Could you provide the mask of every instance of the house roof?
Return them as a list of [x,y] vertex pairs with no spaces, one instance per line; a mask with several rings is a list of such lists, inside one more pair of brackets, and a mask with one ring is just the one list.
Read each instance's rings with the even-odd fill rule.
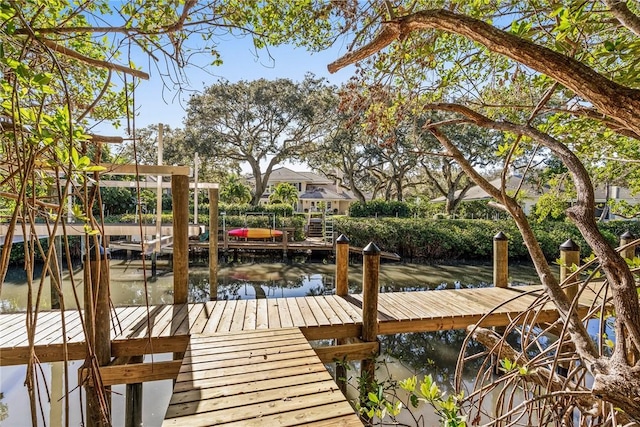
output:
[[325,187],[315,187],[307,191],[299,196],[299,199],[304,200],[304,199],[323,200],[353,200],[356,198],[347,192],[343,191],[339,193],[329,188]]
[[294,171],[285,167],[282,167],[272,170],[268,182],[308,182],[316,184],[332,184],[333,181],[321,175],[311,172],[304,172]]
[[[479,186],[474,186],[468,190],[462,200],[468,201],[489,199],[493,198]],[[522,189],[524,190],[526,198],[537,198],[541,193],[534,187],[525,181],[522,185]],[[513,175],[508,178],[505,186],[507,190],[515,190],[520,184],[522,176]],[[489,182],[496,188],[500,188],[501,184],[501,176]],[[442,202],[446,201],[446,196],[441,196],[432,200],[432,202]],[[460,194],[461,190],[455,192],[456,198]]]
[[[609,186],[609,199],[625,200],[632,204],[640,203],[640,195],[632,195],[630,189],[623,187]],[[489,199],[492,197],[479,186],[474,186],[464,195],[463,200],[468,201]],[[525,198],[530,199],[537,199],[543,192],[525,181],[522,185],[524,192]],[[512,175],[507,179],[506,186],[506,190],[515,190],[520,184],[522,177],[517,175]],[[594,194],[596,202],[603,202],[607,199],[606,194],[606,186],[602,185],[598,185],[594,190]],[[500,188],[501,184],[501,178],[499,177],[489,182],[496,188]],[[446,201],[445,195],[431,200],[434,202],[442,202]],[[460,194],[460,190],[454,193],[456,197]]]

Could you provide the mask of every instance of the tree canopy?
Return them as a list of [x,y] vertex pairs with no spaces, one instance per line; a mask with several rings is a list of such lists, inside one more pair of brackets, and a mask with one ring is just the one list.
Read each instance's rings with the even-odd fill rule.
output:
[[300,160],[313,151],[324,137],[334,115],[335,96],[322,79],[307,76],[303,82],[297,83],[287,79],[268,80],[262,79],[250,82],[242,81],[235,83],[222,81],[206,88],[202,94],[192,96],[188,105],[185,131],[190,144],[202,154],[216,158],[229,159],[236,162],[247,162],[252,172],[252,179],[254,183],[252,203],[256,205],[265,190],[273,168],[285,160],[292,161]]

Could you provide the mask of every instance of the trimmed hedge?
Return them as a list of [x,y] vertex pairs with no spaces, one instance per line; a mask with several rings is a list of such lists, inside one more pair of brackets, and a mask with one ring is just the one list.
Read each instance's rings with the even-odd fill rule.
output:
[[[512,220],[438,220],[393,218],[363,219],[343,217],[335,217],[334,228],[338,233],[346,235],[353,246],[363,247],[373,240],[381,250],[397,253],[405,260],[437,261],[444,260],[488,260],[492,258],[493,246],[493,236],[502,231],[509,237],[509,257],[515,260],[528,260],[529,255],[517,228]],[[566,222],[546,222],[532,225],[534,232],[548,260],[556,260],[559,255],[559,245],[570,238],[582,248],[581,254],[584,258],[592,252],[574,225]],[[627,230],[631,231],[636,236],[640,235],[640,221],[610,221],[598,224],[602,233],[614,247],[618,244],[619,236]]]

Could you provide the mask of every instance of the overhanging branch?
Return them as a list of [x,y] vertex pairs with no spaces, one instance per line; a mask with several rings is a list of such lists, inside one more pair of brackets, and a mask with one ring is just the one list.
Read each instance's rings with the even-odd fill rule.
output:
[[51,40],[40,38],[39,41],[53,51],[57,52],[85,63],[102,68],[108,69],[121,72],[127,74],[146,80],[149,80],[149,74],[145,73],[145,72],[109,62],[95,59],[82,54],[66,47],[58,44]]
[[616,120],[622,127],[640,135],[640,90],[626,87],[608,79],[583,63],[553,50],[499,29],[478,19],[444,10],[425,10],[401,17],[384,23],[381,31],[371,42],[357,50],[349,53],[328,66],[329,71],[333,73],[346,66],[363,59],[385,48],[395,40],[404,38],[414,31],[430,29],[435,29],[457,34],[483,45],[492,52],[500,54],[527,66],[554,79],[593,104],[604,114]]

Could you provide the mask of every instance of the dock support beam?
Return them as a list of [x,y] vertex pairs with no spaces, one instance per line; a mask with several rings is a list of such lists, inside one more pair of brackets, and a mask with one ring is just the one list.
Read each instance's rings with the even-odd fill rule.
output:
[[209,191],[209,285],[209,294],[210,300],[217,300],[217,295],[218,282],[217,280],[218,258],[218,208],[219,192],[218,188],[210,188]]
[[[378,320],[377,316],[378,310],[379,276],[380,256],[380,250],[372,241],[363,250],[363,270],[362,323],[362,340],[365,342],[373,342],[377,341],[378,329]],[[368,393],[373,391],[373,385],[375,382],[375,356],[361,361],[361,375],[363,379],[360,392],[360,400],[363,407],[367,399]]]
[[[143,425],[142,418],[143,385],[143,383],[135,383],[131,384],[127,384],[126,387],[125,397],[126,401],[125,408],[125,427],[139,427]],[[129,361],[129,363],[143,363],[144,357],[142,356],[134,356]]]
[[508,237],[501,231],[493,237],[493,279],[495,287],[505,288],[508,287]]
[[172,175],[171,179],[173,222],[173,262],[174,304],[181,304],[187,302],[188,288],[188,278],[189,274],[188,269],[189,256],[188,247],[189,201],[189,177],[182,175]]

